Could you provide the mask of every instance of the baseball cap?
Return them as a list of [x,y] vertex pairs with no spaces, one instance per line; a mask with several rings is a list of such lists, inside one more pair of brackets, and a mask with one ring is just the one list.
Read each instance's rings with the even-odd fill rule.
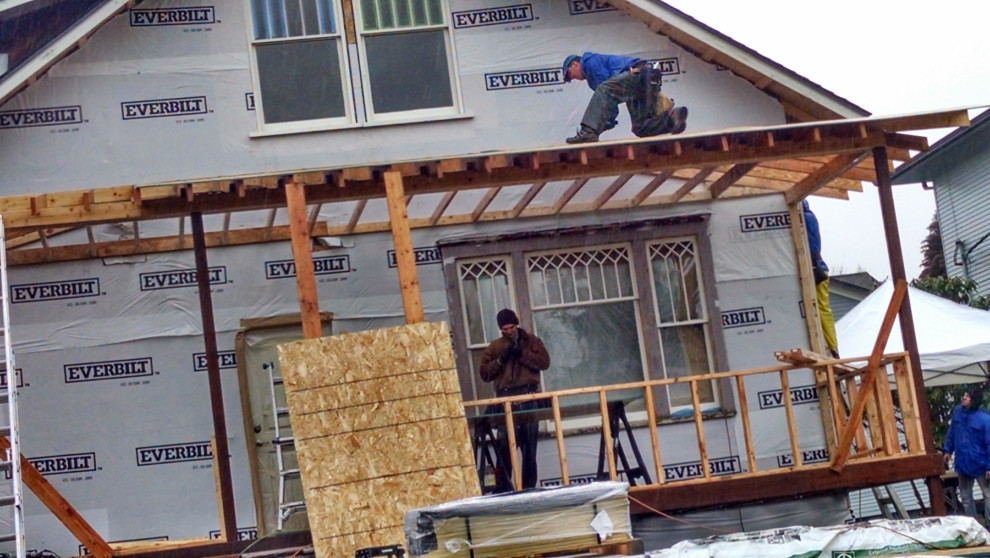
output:
[[580,57],[572,54],[566,57],[563,64],[562,69],[565,83],[571,81],[568,71],[569,66],[576,60],[580,60]]

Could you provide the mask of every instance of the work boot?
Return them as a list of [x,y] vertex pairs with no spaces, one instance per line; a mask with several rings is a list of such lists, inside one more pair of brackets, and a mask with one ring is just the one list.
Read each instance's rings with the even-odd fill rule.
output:
[[565,140],[568,144],[590,143],[597,142],[599,138],[597,132],[591,128],[586,126],[582,126],[575,136],[570,137]]
[[617,120],[611,120],[607,122],[606,123],[603,132],[610,130],[616,127],[618,123]]
[[668,112],[671,123],[671,134],[679,134],[685,131],[688,114],[688,107],[677,107],[671,108]]

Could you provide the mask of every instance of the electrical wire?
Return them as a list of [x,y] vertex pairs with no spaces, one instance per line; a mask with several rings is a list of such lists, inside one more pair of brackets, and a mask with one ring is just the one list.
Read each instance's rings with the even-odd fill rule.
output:
[[712,527],[685,519],[676,517],[656,509],[648,505],[632,496],[628,496],[628,499],[633,502],[656,514],[673,521],[687,525],[721,534],[731,534],[737,532]]

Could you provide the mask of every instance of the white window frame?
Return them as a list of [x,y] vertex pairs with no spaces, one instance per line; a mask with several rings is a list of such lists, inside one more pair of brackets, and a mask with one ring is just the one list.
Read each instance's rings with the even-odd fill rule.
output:
[[[337,32],[333,34],[271,39],[255,39],[254,14],[251,0],[243,0],[246,27],[257,124],[257,132],[250,133],[252,137],[367,127],[383,125],[429,122],[469,117],[465,112],[453,32],[450,0],[440,0],[444,23],[424,26],[396,28],[384,30],[364,31],[360,1],[352,2],[351,9],[356,39],[357,62],[352,61],[352,51],[347,41],[345,9],[341,0],[333,0],[334,21]],[[341,73],[340,77],[346,115],[339,117],[266,124],[264,116],[264,99],[260,89],[260,74],[257,58],[257,45],[292,42],[306,40],[335,40]],[[443,32],[452,97],[452,106],[387,113],[376,113],[373,104],[369,67],[364,37],[396,33],[420,32],[439,29]],[[357,110],[357,95],[361,96],[362,113]],[[352,68],[352,62],[358,65],[358,72]]]
[[[333,0],[334,26],[337,32],[333,34],[328,34],[269,39],[255,39],[255,18],[251,0],[244,0],[246,12],[245,20],[248,34],[250,62],[257,123],[259,130],[265,133],[290,133],[347,128],[353,127],[357,124],[354,105],[354,89],[351,78],[350,58],[348,54],[347,41],[341,4],[340,0]],[[336,49],[339,61],[341,86],[345,112],[345,116],[319,119],[272,123],[266,123],[264,117],[264,100],[260,87],[260,73],[257,57],[257,45],[275,44],[316,40],[333,40],[336,44]]]
[[[513,273],[513,264],[510,255],[505,254],[472,258],[458,259],[456,263],[457,277],[457,288],[460,299],[463,333],[468,354],[472,395],[477,399],[479,395],[478,383],[480,379],[480,371],[474,369],[474,360],[470,355],[476,351],[483,350],[494,340],[501,336],[501,331],[497,328],[489,334],[487,325],[494,321],[498,310],[504,307],[515,308],[517,299],[515,279]],[[509,301],[494,301],[494,311],[489,311],[490,316],[482,311],[482,324],[483,338],[481,342],[471,343],[470,327],[471,323],[468,316],[468,306],[465,298],[461,273],[463,266],[496,261],[505,263],[507,276]]]
[[[361,72],[361,93],[364,101],[365,119],[370,124],[405,123],[443,119],[463,115],[463,105],[456,54],[452,38],[453,31],[450,4],[449,0],[440,0],[444,23],[431,25],[364,31],[364,23],[360,0],[354,0],[352,6],[359,61]],[[430,31],[431,30],[443,30],[450,84],[452,89],[452,106],[427,109],[420,109],[389,113],[377,113],[373,105],[373,98],[365,38],[390,34]]]
[[[656,333],[661,350],[660,356],[663,376],[669,378],[667,369],[666,356],[663,350],[663,341],[659,331],[666,328],[699,325],[703,327],[706,353],[709,369],[700,374],[714,373],[715,356],[712,338],[710,315],[708,309],[706,287],[701,267],[698,240],[695,236],[679,236],[650,240],[645,243],[646,255],[651,289],[653,289],[653,310],[657,327]],[[656,279],[653,267],[652,249],[656,246],[681,242],[691,242],[695,260],[694,271],[699,288],[698,294],[701,305],[701,317],[672,323],[665,323],[661,322],[658,294],[656,290]],[[701,410],[717,409],[721,406],[720,393],[717,383],[713,380],[708,380],[712,383],[713,401],[701,404]],[[688,405],[680,405],[676,406],[671,403],[671,410],[674,411],[692,407]],[[669,391],[670,386],[667,386],[667,402],[672,401]]]

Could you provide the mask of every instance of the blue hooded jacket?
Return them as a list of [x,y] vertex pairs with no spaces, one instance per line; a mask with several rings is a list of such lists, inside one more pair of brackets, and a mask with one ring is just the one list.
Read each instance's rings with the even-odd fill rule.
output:
[[819,222],[815,214],[813,213],[807,200],[802,200],[802,206],[810,248],[812,262],[815,267],[827,273],[829,269],[822,257],[821,253],[822,245]]
[[608,79],[625,71],[640,61],[640,59],[626,56],[600,54],[589,52],[585,52],[582,56],[580,61],[582,70],[589,86],[594,91],[600,84]]
[[949,429],[943,450],[946,454],[955,453],[954,467],[957,472],[970,477],[983,477],[990,468],[990,414],[980,408],[965,408],[959,405],[953,411]]

